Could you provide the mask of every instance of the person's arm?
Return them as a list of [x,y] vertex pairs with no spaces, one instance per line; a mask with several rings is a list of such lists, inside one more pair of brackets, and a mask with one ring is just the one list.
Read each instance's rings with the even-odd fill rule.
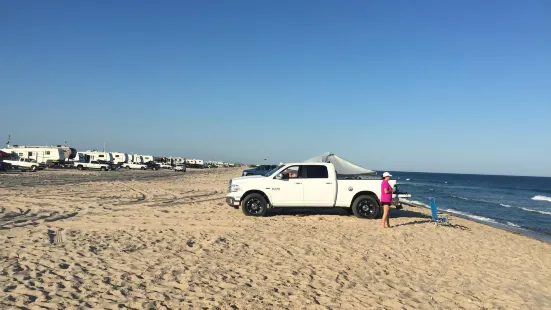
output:
[[392,193],[390,189],[388,188],[391,188],[389,183],[387,182],[385,187],[384,190],[385,194],[387,194]]

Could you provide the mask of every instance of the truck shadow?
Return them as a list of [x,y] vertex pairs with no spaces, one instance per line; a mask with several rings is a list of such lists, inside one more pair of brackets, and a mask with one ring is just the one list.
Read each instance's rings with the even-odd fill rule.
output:
[[[290,207],[288,208],[274,208],[269,211],[266,216],[270,217],[273,216],[281,216],[285,215],[304,216],[327,215],[348,216],[355,216],[351,213],[341,208],[299,208]],[[411,211],[407,210],[398,210],[394,208],[391,208],[390,213],[390,218],[413,218],[424,219],[428,222],[430,222],[431,217],[425,214]],[[381,218],[381,215],[376,218]]]
[[351,216],[346,211],[340,208],[312,208],[289,207],[285,208],[274,208],[270,210],[266,215],[267,217],[289,215],[302,216],[325,215],[332,215],[347,216]]

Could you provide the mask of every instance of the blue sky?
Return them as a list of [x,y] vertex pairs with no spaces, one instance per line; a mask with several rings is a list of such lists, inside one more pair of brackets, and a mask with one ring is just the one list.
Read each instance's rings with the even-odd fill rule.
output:
[[4,1],[0,3],[0,136],[11,134],[13,144],[53,144],[67,142],[80,149],[101,148],[106,141],[110,150],[250,162],[298,161],[329,151],[372,169],[551,176],[551,1],[152,1]]

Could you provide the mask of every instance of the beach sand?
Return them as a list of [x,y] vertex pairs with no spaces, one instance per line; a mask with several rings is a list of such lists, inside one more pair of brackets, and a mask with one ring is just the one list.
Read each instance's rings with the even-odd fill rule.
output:
[[224,199],[229,178],[239,175],[239,169],[215,169],[178,174],[174,172],[127,171],[107,172],[51,171],[0,176],[0,285],[0,308],[59,309],[81,308],[228,309],[407,309],[425,308],[446,309],[551,309],[551,246],[543,242],[481,224],[453,217],[450,226],[436,226],[428,222],[428,213],[425,209],[409,207],[391,212],[393,229],[380,229],[380,220],[361,220],[335,209],[309,210],[276,210],[263,218],[246,217],[241,211],[227,206]]

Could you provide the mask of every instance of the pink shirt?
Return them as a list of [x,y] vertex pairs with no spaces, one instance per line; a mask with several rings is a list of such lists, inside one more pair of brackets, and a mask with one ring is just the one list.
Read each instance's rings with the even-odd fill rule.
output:
[[[392,187],[386,179],[382,181],[381,186],[381,202],[391,202],[392,200]],[[385,189],[387,189],[389,193],[385,193]]]

